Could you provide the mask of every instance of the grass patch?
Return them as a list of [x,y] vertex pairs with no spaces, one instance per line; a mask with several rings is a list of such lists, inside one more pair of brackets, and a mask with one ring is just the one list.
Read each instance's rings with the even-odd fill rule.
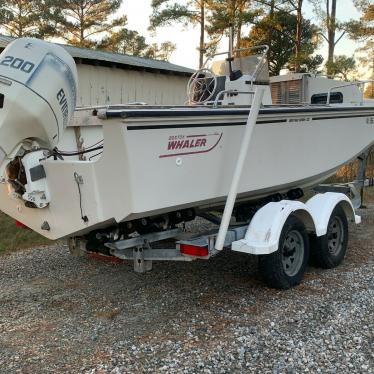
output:
[[16,226],[14,220],[6,215],[0,211],[0,254],[10,251],[34,247],[42,245],[49,245],[55,243],[52,241],[47,239],[31,230],[22,228]]

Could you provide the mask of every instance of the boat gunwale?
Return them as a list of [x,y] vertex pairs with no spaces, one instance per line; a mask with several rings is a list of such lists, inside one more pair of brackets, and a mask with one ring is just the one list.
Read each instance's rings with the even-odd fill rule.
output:
[[[175,107],[155,109],[151,108],[124,109],[110,108],[110,107],[106,109],[104,114],[107,119],[114,118],[130,119],[133,118],[154,118],[177,117],[198,117],[221,116],[248,116],[250,108],[205,108],[187,108]],[[280,114],[295,114],[322,113],[320,114],[331,113],[337,114],[340,112],[368,112],[367,116],[374,115],[374,106],[341,106],[337,107],[327,106],[318,106],[314,107],[306,106],[302,106],[298,107],[289,107],[283,108],[265,107],[260,110],[259,115],[262,116]]]

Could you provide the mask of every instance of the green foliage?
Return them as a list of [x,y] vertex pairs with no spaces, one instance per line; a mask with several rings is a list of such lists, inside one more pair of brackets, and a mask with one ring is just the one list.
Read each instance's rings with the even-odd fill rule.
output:
[[121,0],[54,0],[52,5],[58,12],[54,12],[58,26],[58,34],[70,44],[82,47],[92,47],[95,45],[94,36],[111,32],[118,26],[123,26],[126,22],[126,17],[124,16],[110,20],[110,18],[119,8],[122,2]]
[[372,0],[353,0],[354,4],[358,10],[359,9],[362,12],[366,12],[368,9],[370,14],[372,14],[371,18],[373,18],[374,6]]
[[362,11],[362,15],[360,20],[351,20],[347,25],[347,29],[349,36],[354,40],[361,41],[374,40],[374,5],[368,0],[359,0],[361,1],[356,0],[355,4],[360,11]]
[[328,61],[326,64],[326,69],[332,77],[336,77],[341,78],[345,80],[349,80],[349,74],[354,72],[356,69],[356,62],[354,57],[348,57],[344,55],[337,55],[339,56],[335,56],[334,61],[330,63]]
[[19,37],[29,36],[42,38],[50,36],[63,38],[70,44],[85,47],[93,47],[96,43],[93,37],[104,35],[110,32],[119,26],[123,26],[126,21],[126,17],[109,18],[120,8],[122,0],[40,0],[36,1],[24,0],[4,0],[0,2],[0,21],[6,33],[12,36]]
[[[291,55],[291,56],[288,62],[285,66],[287,68],[291,71],[295,71],[301,73],[306,73],[308,72],[317,74],[321,72],[320,68],[324,60],[322,55],[318,54],[316,55],[312,55],[309,48],[302,47],[301,53],[297,57],[295,54]],[[296,71],[296,66],[298,67]]]
[[339,0],[309,0],[314,7],[314,11],[316,16],[319,21],[320,31],[322,32],[326,32],[330,29],[340,30],[344,30],[344,24],[334,17],[332,10],[334,3],[338,4],[337,1]]
[[126,28],[122,28],[122,29],[116,32],[111,33],[110,35],[105,37],[98,43],[97,48],[119,53],[128,54],[138,56],[142,56],[148,48],[148,44],[146,42],[145,37],[141,36],[137,31],[130,30]]
[[15,37],[37,37],[42,38],[48,35],[51,30],[48,26],[48,20],[49,12],[45,12],[48,8],[49,0],[45,1],[13,0],[4,0],[0,2],[0,21],[4,29],[5,33]]
[[113,52],[120,53],[149,58],[167,61],[170,59],[172,53],[175,51],[176,47],[172,42],[164,42],[159,45],[155,43],[151,45],[147,44],[145,37],[142,36],[136,31],[124,28],[118,31],[113,32],[108,36],[103,38],[98,44],[96,48],[107,50]]
[[[338,5],[338,0],[310,0],[311,3],[314,4],[315,12],[320,21],[320,25],[319,35],[327,42],[328,46],[328,63],[326,64],[327,70],[327,75],[332,76],[333,72],[329,70],[333,65],[335,50],[336,46],[342,38],[346,35],[347,29],[347,23],[341,22],[337,19],[336,13],[339,3]],[[341,32],[339,36],[337,36],[337,32]]]
[[208,5],[211,12],[208,18],[209,24],[207,30],[211,38],[217,43],[223,35],[228,35],[229,29],[232,27],[234,31],[236,46],[239,49],[242,45],[242,28],[247,25],[254,23],[262,13],[261,9],[253,7],[251,0],[216,0],[212,1],[208,1]]
[[146,51],[144,55],[144,57],[152,59],[167,61],[169,60],[172,54],[176,49],[176,45],[168,41],[164,42],[159,45],[155,43],[150,45]]
[[356,0],[355,3],[356,7],[363,13],[359,21],[355,20],[351,20],[348,25],[348,29],[349,37],[354,40],[363,42],[365,43],[362,47],[357,50],[360,54],[359,61],[366,71],[371,71],[371,76],[374,80],[374,4],[369,0]]
[[[272,75],[278,75],[281,69],[286,68],[293,70],[295,65],[295,38],[296,16],[282,11],[278,11],[274,13],[271,23],[268,16],[265,17],[252,28],[247,40],[251,46],[265,44],[268,42],[269,28],[271,28],[272,32],[271,48],[272,52],[269,62],[269,70]],[[301,67],[301,72],[306,71],[316,71],[323,60],[321,55],[312,56],[317,46],[314,36],[316,31],[315,26],[308,20],[303,19],[302,23],[301,42],[302,48],[298,62]]]
[[199,61],[200,68],[203,64],[204,54],[206,50],[205,37],[205,8],[208,0],[190,0],[182,2],[182,3],[171,0],[152,0],[151,4],[153,9],[150,19],[150,30],[155,31],[156,27],[169,26],[175,23],[180,23],[187,27],[190,24],[195,25],[200,24]]
[[200,15],[199,11],[200,5],[200,1],[196,0],[189,1],[184,4],[179,3],[166,0],[153,0],[151,4],[153,9],[150,19],[150,29],[154,30],[158,27],[169,26],[176,22],[187,26],[191,23],[194,24],[200,22]]
[[362,47],[356,50],[361,54],[358,58],[359,63],[361,64],[366,72],[370,72],[371,70],[371,79],[374,79],[374,40],[368,40],[363,47]]

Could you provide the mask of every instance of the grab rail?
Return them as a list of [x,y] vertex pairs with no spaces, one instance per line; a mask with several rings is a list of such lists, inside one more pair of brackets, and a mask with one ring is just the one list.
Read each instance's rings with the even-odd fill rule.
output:
[[219,251],[223,249],[231,218],[236,199],[245,161],[247,157],[252,135],[257,120],[265,90],[263,86],[257,86],[253,102],[250,110],[242,140],[236,165],[226,202],[217,238],[215,245],[215,249]]
[[[331,103],[331,91],[332,91],[339,88],[354,86],[358,86],[363,85],[363,86],[368,83],[374,83],[374,80],[368,80],[364,81],[359,81],[353,82],[346,84],[334,86],[329,89],[327,95],[326,104],[330,105]],[[363,95],[362,94],[362,99],[360,103],[362,105],[363,105],[364,99]]]

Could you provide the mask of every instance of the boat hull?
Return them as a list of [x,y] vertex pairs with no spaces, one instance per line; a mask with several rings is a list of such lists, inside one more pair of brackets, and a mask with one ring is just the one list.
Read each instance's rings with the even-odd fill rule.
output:
[[[203,209],[224,204],[229,189],[246,123],[247,112],[239,111],[179,110],[154,113],[150,111],[107,111],[107,118],[102,120],[96,119],[98,125],[102,125],[104,137],[104,152],[97,161],[59,160],[49,160],[43,163],[52,200],[48,208],[40,209],[25,208],[20,199],[10,199],[6,185],[1,189],[0,208],[8,214],[49,238],[81,235],[94,229],[108,226],[114,223],[163,213],[191,206]],[[254,130],[239,187],[239,200],[254,200],[276,192],[286,192],[293,188],[309,188],[319,183],[335,172],[340,166],[353,159],[374,142],[374,108],[356,108],[335,110],[315,109],[311,111],[299,108],[295,110],[262,110]],[[80,175],[83,182],[79,190],[73,173]],[[48,222],[49,230],[42,230],[44,222]],[[81,216],[88,216],[85,223]]]

